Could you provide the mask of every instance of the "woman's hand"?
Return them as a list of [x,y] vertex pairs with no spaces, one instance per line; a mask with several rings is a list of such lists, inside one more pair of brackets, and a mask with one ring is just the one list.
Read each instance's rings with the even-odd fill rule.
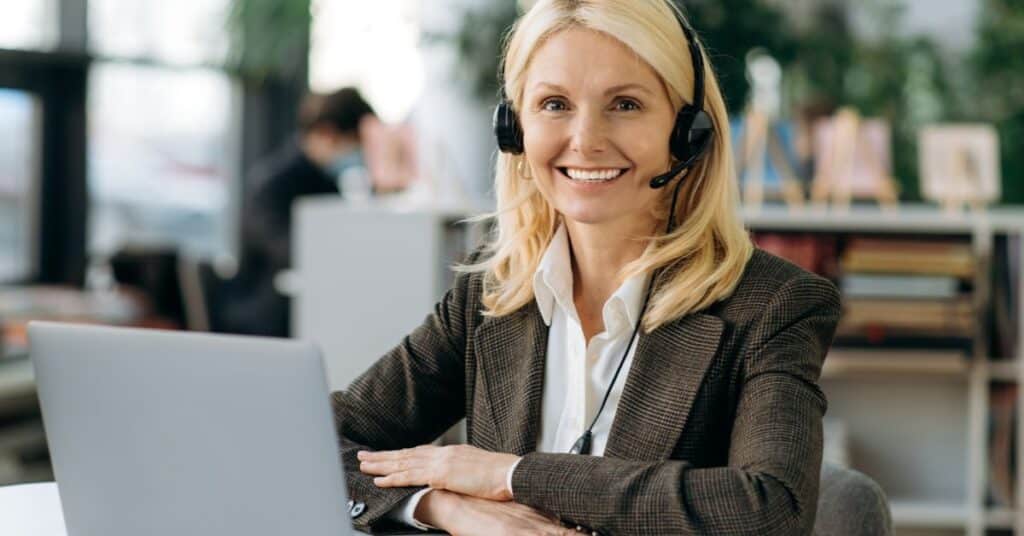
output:
[[467,445],[440,446],[424,445],[415,448],[381,452],[359,451],[360,469],[363,473],[377,476],[373,482],[380,487],[428,486],[434,489],[451,491],[459,494],[497,501],[508,501],[512,499],[511,490],[507,489],[507,473],[519,459],[516,455],[490,452]]
[[477,535],[484,533],[490,535],[517,535],[524,534],[548,536],[578,536],[576,531],[563,527],[556,518],[533,508],[510,501],[501,502],[466,496],[440,490],[434,490],[425,495],[418,506],[415,516],[419,521],[449,532],[452,536]]

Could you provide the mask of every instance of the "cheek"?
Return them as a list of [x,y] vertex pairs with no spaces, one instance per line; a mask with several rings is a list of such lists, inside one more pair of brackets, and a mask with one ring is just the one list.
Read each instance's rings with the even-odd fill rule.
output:
[[562,142],[564,138],[558,129],[550,127],[537,128],[531,125],[531,127],[524,128],[524,146],[526,154],[532,163],[536,166],[539,164],[546,163],[559,154],[561,150]]
[[658,131],[653,131],[648,128],[641,132],[631,132],[623,136],[626,150],[635,160],[635,164],[643,169],[662,169],[669,161],[670,155],[667,135],[663,135]]

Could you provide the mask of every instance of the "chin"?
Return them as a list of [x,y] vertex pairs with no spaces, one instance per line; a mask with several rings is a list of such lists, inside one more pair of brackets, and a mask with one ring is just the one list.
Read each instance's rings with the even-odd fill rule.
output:
[[609,207],[599,207],[575,206],[559,211],[564,219],[570,221],[583,224],[600,224],[614,221],[619,214],[613,214]]

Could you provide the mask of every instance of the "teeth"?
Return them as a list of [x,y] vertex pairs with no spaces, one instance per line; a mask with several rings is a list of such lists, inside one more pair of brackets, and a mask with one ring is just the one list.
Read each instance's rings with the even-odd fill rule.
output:
[[624,170],[616,169],[599,170],[591,171],[566,168],[566,173],[571,179],[585,181],[606,181],[616,178],[624,172]]

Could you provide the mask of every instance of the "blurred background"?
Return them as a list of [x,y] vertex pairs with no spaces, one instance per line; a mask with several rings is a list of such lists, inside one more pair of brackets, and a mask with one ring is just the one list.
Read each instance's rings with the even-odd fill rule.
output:
[[[0,469],[0,484],[52,479],[27,351],[26,322],[41,319],[308,338],[322,345],[332,386],[341,389],[420,321],[451,282],[449,267],[480,241],[488,229],[463,220],[491,209],[495,145],[489,122],[496,99],[499,44],[527,0],[0,0]],[[1006,534],[1024,530],[1019,423],[1021,251],[1024,209],[1024,3],[1018,0],[691,0],[682,2],[705,44],[729,102],[745,219],[760,246],[834,280],[843,291],[844,316],[822,380],[831,404],[826,424],[827,459],[866,472],[886,490],[899,534]]]

